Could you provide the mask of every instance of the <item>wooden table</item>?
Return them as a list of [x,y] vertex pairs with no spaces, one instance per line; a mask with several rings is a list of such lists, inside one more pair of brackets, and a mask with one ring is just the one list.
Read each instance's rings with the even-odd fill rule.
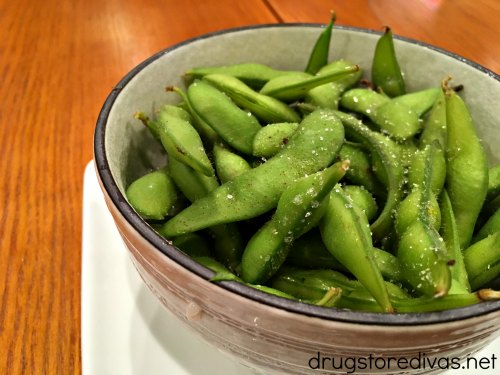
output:
[[0,0],[0,116],[2,135],[0,139],[0,201],[2,208],[0,221],[0,374],[81,374],[80,339],[80,310],[82,175],[86,164],[91,160],[94,125],[101,106],[112,87],[130,69],[156,51],[195,35],[240,25],[285,22],[327,22],[331,8],[336,10],[339,24],[379,29],[389,24],[395,33],[428,42],[470,58],[500,74],[500,30],[497,19],[500,14],[500,2],[496,0],[398,0],[394,1],[376,0],[251,0],[241,1],[219,0],[192,1],[155,0],[15,1]]

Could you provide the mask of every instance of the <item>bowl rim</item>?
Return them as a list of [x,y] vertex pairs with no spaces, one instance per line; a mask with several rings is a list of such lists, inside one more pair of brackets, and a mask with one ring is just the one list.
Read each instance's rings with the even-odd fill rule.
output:
[[[325,28],[326,24],[314,23],[267,23],[229,28],[203,34],[172,45],[155,53],[131,69],[114,87],[106,99],[97,118],[94,136],[94,157],[97,173],[103,188],[123,218],[157,250],[170,259],[208,282],[214,272],[198,263],[180,250],[174,247],[171,242],[161,236],[137,214],[121,193],[111,173],[105,149],[106,123],[114,102],[125,87],[141,70],[164,55],[179,48],[199,40],[215,37],[226,34],[258,29],[271,28],[295,28],[300,27]],[[344,309],[321,307],[279,297],[269,294],[243,284],[232,281],[221,281],[214,283],[225,289],[252,300],[268,306],[311,317],[333,321],[367,325],[400,326],[410,326],[442,323],[473,318],[500,311],[500,301],[492,301],[440,312],[412,313],[396,313],[392,314],[355,311]],[[418,40],[394,34],[394,39],[406,42],[430,49],[472,66],[500,82],[500,76],[479,64],[457,54]],[[383,31],[350,26],[334,25],[335,29],[375,35],[381,35]]]

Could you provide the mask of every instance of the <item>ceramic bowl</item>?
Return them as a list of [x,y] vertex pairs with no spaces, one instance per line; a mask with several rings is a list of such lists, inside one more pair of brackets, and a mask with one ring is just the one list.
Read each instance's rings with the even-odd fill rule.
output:
[[[205,65],[218,65],[254,61],[268,64],[276,68],[301,70],[305,67],[310,50],[322,28],[314,24],[282,24],[253,26],[227,30],[197,37],[166,49],[152,56],[129,72],[110,93],[98,118],[95,136],[95,159],[98,176],[108,206],[134,263],[144,282],[158,298],[178,319],[204,339],[237,360],[259,371],[271,374],[307,374],[354,373],[429,373],[442,371],[446,361],[461,360],[483,348],[499,334],[500,320],[500,302],[491,302],[438,313],[389,315],[323,308],[275,297],[233,282],[212,283],[208,280],[213,272],[198,264],[171,245],[138,216],[124,198],[125,187],[148,168],[161,166],[165,161],[159,148],[145,128],[138,125],[132,116],[137,109],[152,112],[164,103],[179,101],[175,94],[164,92],[167,85],[183,85],[182,75],[188,68]],[[464,58],[416,41],[398,38],[395,42],[399,61],[403,69],[409,91],[438,85],[447,74],[466,87],[462,94],[469,106],[491,163],[500,162],[500,132],[498,127],[500,88],[499,76]],[[375,44],[380,34],[372,31],[353,28],[335,27],[332,38],[331,59],[343,57],[364,66],[368,78]],[[430,365],[434,359],[438,359],[433,370]]]

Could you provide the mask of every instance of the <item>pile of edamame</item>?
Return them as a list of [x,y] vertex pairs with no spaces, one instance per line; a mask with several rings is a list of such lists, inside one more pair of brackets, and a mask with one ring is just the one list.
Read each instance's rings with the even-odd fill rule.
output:
[[313,47],[305,71],[282,71],[266,65],[251,63],[214,67],[196,67],[186,72],[187,88],[168,87],[180,99],[178,105],[164,104],[151,119],[140,111],[135,115],[161,144],[168,155],[168,164],[137,179],[127,188],[127,198],[136,211],[176,247],[215,272],[212,281],[233,280],[275,295],[320,306],[389,313],[440,311],[500,298],[500,292],[490,289],[500,274],[500,165],[490,168],[467,107],[448,77],[440,85],[416,92],[407,92],[389,27],[380,37],[374,52],[370,83],[363,79],[363,68],[346,60],[327,61],[334,20],[333,16]]

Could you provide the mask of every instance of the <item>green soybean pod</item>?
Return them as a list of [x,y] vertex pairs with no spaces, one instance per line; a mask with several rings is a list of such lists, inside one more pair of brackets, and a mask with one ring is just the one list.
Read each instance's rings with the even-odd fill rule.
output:
[[203,80],[209,83],[226,94],[239,106],[249,111],[265,123],[288,122],[300,122],[300,116],[291,108],[281,101],[270,96],[264,95],[255,91],[246,85],[241,81],[234,77],[220,74],[212,74],[204,77]]
[[419,139],[419,147],[421,148],[434,142],[437,141],[443,150],[446,148],[447,142],[446,108],[445,99],[443,91],[439,90],[437,97],[433,106],[424,122],[422,132]]
[[393,227],[393,220],[394,212],[399,204],[403,193],[402,187],[404,175],[404,166],[402,161],[401,150],[399,146],[391,139],[377,132],[370,129],[359,120],[353,116],[336,110],[335,113],[341,120],[345,127],[346,133],[354,137],[371,149],[372,153],[378,157],[382,162],[382,167],[387,180],[387,197],[383,208],[377,219],[370,225],[374,240],[380,241],[390,233]]
[[446,185],[456,219],[461,248],[465,249],[470,242],[476,222],[486,196],[488,187],[488,170],[486,154],[476,132],[472,118],[465,103],[454,90],[444,87],[445,91],[447,126],[447,166]]
[[132,207],[145,219],[161,220],[165,218],[174,205],[178,198],[178,192],[166,168],[161,169],[148,173],[137,179],[129,185],[126,191],[127,198]]
[[331,110],[319,109],[304,118],[296,132],[284,149],[267,161],[217,188],[206,196],[198,200],[166,223],[163,228],[165,235],[174,237],[181,234],[195,231],[221,223],[228,223],[256,217],[276,207],[280,196],[285,189],[297,179],[323,169],[333,162],[344,139],[344,129],[337,117]]
[[307,65],[305,71],[306,72],[313,75],[317,73],[321,68],[327,64],[329,52],[332,29],[336,19],[336,15],[333,11],[331,17],[329,24],[326,27],[320,34],[310,54]]
[[178,117],[176,117],[163,110],[158,113],[157,120],[157,129],[161,142],[168,154],[170,158],[174,158],[191,167],[195,170],[207,176],[214,175],[214,171],[210,161],[206,153],[200,136],[190,123]]
[[[393,299],[392,302],[397,313],[414,313],[435,312],[449,310],[473,305],[488,301],[492,301],[500,299],[500,292],[487,289],[472,293],[448,295],[442,298],[422,297],[406,299]],[[341,308],[347,308],[353,310],[372,312],[382,312],[380,307],[375,300],[364,297],[347,296],[343,296],[337,300],[335,306]]]
[[468,273],[470,283],[472,290],[475,290],[482,287],[500,275],[500,231],[497,232],[475,243],[463,251],[465,265]]
[[169,86],[165,90],[174,92],[179,95],[183,102],[181,104],[185,105],[189,114],[192,119],[191,123],[195,128],[198,132],[203,141],[207,146],[211,146],[220,139],[216,132],[199,116],[193,108],[185,92],[178,87],[174,86]]
[[298,100],[305,96],[308,91],[315,87],[344,78],[350,74],[358,72],[360,69],[358,65],[353,65],[346,67],[339,67],[336,69],[332,69],[324,74],[307,77],[308,76],[301,77],[297,76],[294,80],[286,76],[278,77],[268,82],[260,91],[261,94],[267,95],[286,102],[290,102]]
[[[382,275],[375,262],[373,255],[373,247],[369,223],[364,214],[354,205],[350,201],[338,185],[332,190],[327,210],[320,224],[320,230],[323,241],[330,252],[340,262],[367,288],[385,312],[392,312],[393,310]],[[342,235],[348,233],[350,235]]]
[[[324,170],[300,179],[294,183],[283,192],[280,198],[275,212],[271,219],[252,236],[243,253],[241,265],[241,278],[247,282],[254,284],[261,284],[266,282],[281,266],[287,257],[290,246],[294,240],[314,226],[321,217],[326,207],[323,203],[336,183],[341,179],[348,167],[348,162],[339,162]],[[321,210],[321,215],[315,215],[317,210]]]
[[253,155],[259,157],[270,158],[279,152],[289,141],[292,136],[296,131],[299,125],[298,123],[274,123],[265,126],[260,129],[255,136],[253,142]]
[[196,67],[186,71],[185,75],[198,79],[211,74],[223,74],[232,76],[242,81],[254,89],[259,89],[270,80],[279,76],[294,74],[298,72],[285,70],[278,70],[264,64],[256,63],[241,63],[222,66],[214,66]]
[[261,127],[257,119],[252,115],[241,109],[226,95],[214,87],[203,81],[196,81],[187,89],[187,97],[193,109],[200,117],[204,121],[229,145],[240,152],[250,155],[252,151],[254,137]]
[[493,215],[491,215],[488,219],[482,226],[474,237],[472,242],[474,243],[479,241],[485,238],[490,235],[494,234],[495,232],[500,231],[500,208],[498,208]]
[[450,270],[452,279],[452,284],[457,281],[466,291],[470,292],[471,288],[468,280],[468,276],[460,246],[458,231],[452,206],[447,191],[443,190],[440,197],[441,217],[441,227],[440,232],[445,244],[447,252],[447,256],[453,263]]
[[379,39],[376,45],[372,65],[372,80],[374,85],[381,88],[385,94],[391,97],[394,97],[402,95],[406,93],[405,83],[396,54],[394,44],[392,30],[388,27],[386,27],[383,35]]
[[[363,73],[362,69],[346,76],[344,78],[318,86],[307,91],[304,98],[307,103],[310,103],[316,106],[326,108],[337,109],[342,95],[347,89],[355,85],[360,79]],[[317,74],[320,75],[327,74],[329,71],[338,69],[341,67],[345,67],[355,65],[350,62],[342,59],[331,62],[322,68]]]
[[376,196],[381,198],[385,198],[386,192],[385,188],[379,181],[373,171],[370,156],[365,146],[349,142],[345,142],[342,146],[339,152],[339,156],[340,160],[350,160],[350,165],[349,169],[346,173],[345,179],[353,184],[363,186],[370,192]]
[[351,199],[352,203],[357,205],[366,216],[369,222],[373,221],[376,217],[378,211],[378,207],[376,202],[374,198],[369,191],[362,186],[352,185],[345,185],[343,189],[347,196]]
[[251,169],[250,165],[244,158],[237,154],[231,151],[222,145],[218,144],[215,144],[213,150],[213,157],[217,175],[222,183],[233,180],[233,179]]
[[[218,188],[219,184],[215,176],[206,176],[194,170],[188,166],[172,158],[170,158],[168,166],[170,174],[181,192],[192,202],[194,202],[204,197],[212,191]],[[222,262],[233,270],[235,270],[241,261],[241,256],[244,246],[238,227],[234,222],[227,224],[214,225],[209,228],[215,244],[215,253]],[[163,226],[157,229],[161,235],[165,237],[172,238],[178,236],[169,236],[164,231]]]

